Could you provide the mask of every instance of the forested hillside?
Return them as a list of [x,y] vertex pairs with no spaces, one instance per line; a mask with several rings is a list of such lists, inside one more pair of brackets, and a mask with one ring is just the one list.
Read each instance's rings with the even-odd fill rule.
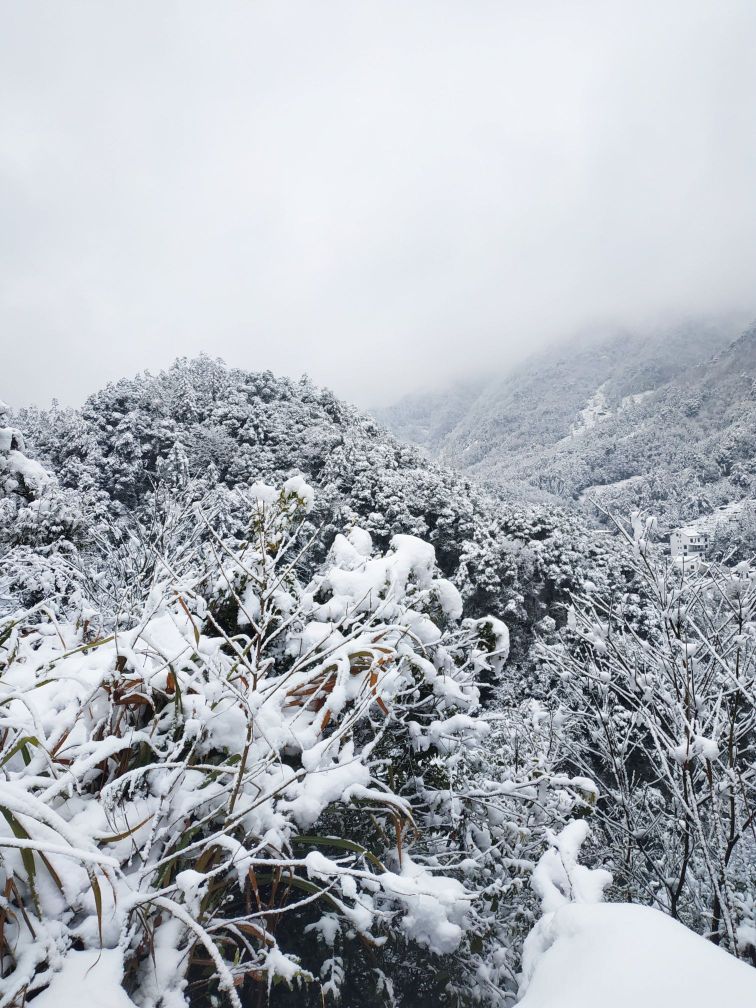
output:
[[310,522],[320,530],[320,553],[326,552],[338,529],[357,522],[384,548],[396,532],[422,536],[434,545],[441,569],[456,584],[473,612],[481,614],[497,606],[518,630],[516,652],[522,656],[535,624],[546,615],[563,622],[563,604],[589,567],[606,569],[612,541],[591,531],[576,516],[557,507],[504,501],[453,470],[432,464],[417,450],[394,439],[368,417],[305,380],[299,382],[229,368],[208,358],[177,362],[168,372],[120,381],[91,397],[82,410],[22,410],[13,420],[24,433],[31,454],[53,472],[65,501],[44,515],[16,519],[13,539],[38,544],[64,527],[72,543],[90,545],[93,528],[149,520],[162,495],[189,486],[188,495],[213,494],[213,506],[228,533],[239,534],[247,518],[239,491],[261,480],[278,484],[299,472],[319,491]]
[[[753,763],[756,756],[756,574],[751,565],[676,567],[656,548],[656,522],[637,513],[613,535],[593,528],[573,509],[516,501],[428,460],[324,389],[199,358],[107,386],[78,409],[2,411],[0,418],[0,859],[0,1007],[38,1000],[42,1008],[83,997],[120,1008],[292,1007],[399,1008],[549,1007],[566,982],[576,992],[598,953],[613,967],[596,972],[595,1003],[608,1003],[625,967],[615,945],[619,932],[658,973],[663,953],[707,962],[705,982],[690,981],[689,1005],[704,1008],[712,990],[736,1006],[756,992],[756,849]],[[663,976],[642,988],[650,1008],[668,1008]],[[724,356],[716,366],[740,388]]]
[[[455,426],[446,425],[442,436],[424,434],[438,429],[437,412],[446,410],[441,396],[423,401],[405,401],[379,415],[400,436],[417,441],[441,460],[475,476],[504,485],[520,483],[578,503],[598,498],[611,511],[626,514],[636,507],[651,509],[669,527],[728,502],[756,497],[756,471],[752,463],[756,450],[756,329],[734,335],[730,327],[692,324],[684,327],[642,336],[627,333],[564,344],[525,363],[501,379],[490,381],[455,414]],[[450,400],[460,402],[456,390]]]

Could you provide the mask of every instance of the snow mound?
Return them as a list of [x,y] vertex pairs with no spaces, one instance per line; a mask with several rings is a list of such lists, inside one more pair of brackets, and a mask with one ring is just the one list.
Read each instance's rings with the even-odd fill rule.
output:
[[519,1008],[675,1008],[752,1008],[756,1003],[756,971],[661,912],[651,908],[628,904],[564,905],[538,923],[525,942]]

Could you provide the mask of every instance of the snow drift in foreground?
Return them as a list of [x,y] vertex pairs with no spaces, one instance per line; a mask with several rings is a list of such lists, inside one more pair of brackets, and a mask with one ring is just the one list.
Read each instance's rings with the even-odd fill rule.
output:
[[697,1008],[750,1008],[756,1004],[756,971],[659,911],[646,907],[628,904],[572,904],[547,915],[528,937],[524,951],[522,997],[517,1008]]

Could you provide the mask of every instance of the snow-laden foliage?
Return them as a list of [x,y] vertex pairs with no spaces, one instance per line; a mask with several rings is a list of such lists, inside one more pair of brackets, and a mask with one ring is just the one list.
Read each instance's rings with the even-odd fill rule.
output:
[[50,480],[50,476],[39,463],[27,457],[24,452],[24,439],[21,431],[11,426],[5,426],[7,415],[10,411],[8,406],[0,400],[0,439],[0,476],[2,480],[0,488],[5,496],[15,496],[23,500],[39,496]]
[[[369,534],[355,526],[336,537],[324,562],[306,584],[300,578],[314,493],[300,477],[277,490],[259,483],[250,490],[251,517],[245,539],[233,550],[211,528],[203,562],[179,572],[166,561],[140,611],[123,613],[114,621],[74,594],[67,607],[40,604],[5,621],[0,636],[2,909],[0,928],[0,1005],[7,1006],[47,986],[83,950],[113,949],[109,962],[131,999],[142,1008],[172,1008],[210,992],[237,1006],[247,990],[300,988],[297,1003],[338,995],[355,977],[375,1004],[390,1003],[403,979],[397,963],[414,953],[447,959],[446,977],[424,979],[428,992],[494,1004],[513,989],[511,961],[483,961],[483,950],[497,933],[495,895],[507,891],[503,866],[519,876],[540,844],[544,797],[553,783],[534,760],[494,781],[486,748],[498,729],[479,712],[478,676],[503,664],[509,647],[507,628],[495,618],[463,620],[460,593],[437,572],[433,547],[412,536],[396,535],[386,553],[374,553]],[[554,800],[567,813],[572,782],[555,781]]]

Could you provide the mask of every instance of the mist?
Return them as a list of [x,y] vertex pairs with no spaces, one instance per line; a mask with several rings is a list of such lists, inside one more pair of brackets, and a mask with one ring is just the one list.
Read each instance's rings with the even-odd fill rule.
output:
[[3,4],[0,24],[0,396],[13,404],[77,403],[108,380],[205,351],[243,368],[311,378],[360,405],[385,404],[408,392],[510,365],[535,349],[589,326],[645,326],[682,317],[756,314],[756,119],[756,7],[751,0],[638,2],[405,2],[43,3],[19,0]]

